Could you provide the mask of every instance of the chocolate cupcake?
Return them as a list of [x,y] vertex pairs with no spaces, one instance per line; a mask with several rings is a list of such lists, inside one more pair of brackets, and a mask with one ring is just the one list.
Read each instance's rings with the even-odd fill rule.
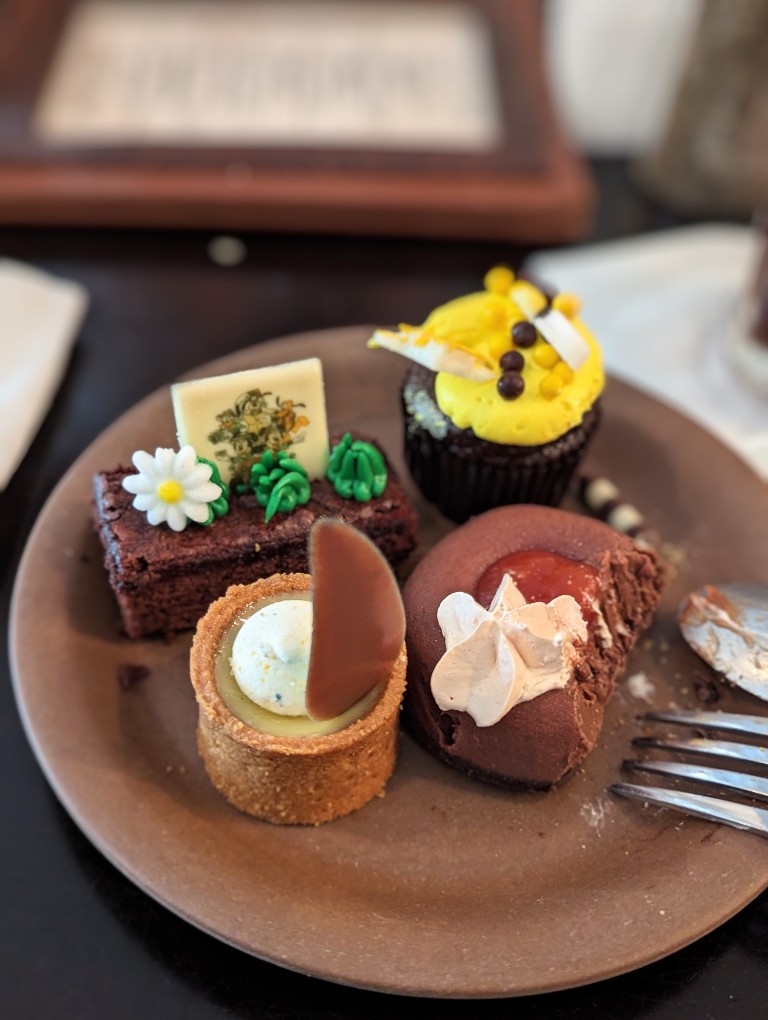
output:
[[579,302],[571,295],[559,294],[550,299],[539,289],[501,266],[486,274],[485,291],[460,298],[434,310],[420,328],[403,325],[396,331],[378,330],[368,344],[402,354],[416,363],[407,373],[402,393],[405,428],[405,458],[411,472],[422,493],[448,517],[460,523],[484,510],[511,503],[558,504],[600,421],[599,397],[605,381],[599,345],[577,317]]

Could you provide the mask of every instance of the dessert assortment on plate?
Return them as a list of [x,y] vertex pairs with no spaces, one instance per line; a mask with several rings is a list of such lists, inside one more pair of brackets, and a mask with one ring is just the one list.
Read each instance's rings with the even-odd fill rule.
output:
[[422,493],[448,517],[459,523],[492,507],[514,503],[558,504],[598,425],[604,377],[600,347],[578,316],[579,299],[567,294],[550,295],[502,266],[487,273],[484,291],[459,298],[433,311],[420,328],[403,324],[396,330],[376,330],[368,345],[394,351],[414,362],[405,377],[402,393],[405,422],[405,456],[409,468]]
[[601,522],[555,509],[598,423],[603,374],[599,346],[578,318],[578,300],[567,295],[550,296],[499,267],[487,274],[485,291],[451,302],[429,315],[423,327],[376,332],[369,344],[398,351],[413,362],[403,385],[407,464],[424,495],[458,523],[473,515],[425,555],[404,587],[405,616],[391,569],[403,563],[416,545],[416,513],[376,441],[359,435],[328,436],[321,365],[314,359],[176,385],[172,391],[180,448],[134,453],[134,471],[121,465],[94,478],[94,518],[126,635],[133,638],[197,627],[191,655],[191,678],[199,706],[198,748],[212,783],[238,809],[275,823],[318,824],[353,811],[381,792],[394,766],[397,729],[408,655],[407,726],[428,749],[473,776],[507,786],[550,787],[580,763],[596,742],[606,704],[633,644],[653,619],[664,577],[656,552]]

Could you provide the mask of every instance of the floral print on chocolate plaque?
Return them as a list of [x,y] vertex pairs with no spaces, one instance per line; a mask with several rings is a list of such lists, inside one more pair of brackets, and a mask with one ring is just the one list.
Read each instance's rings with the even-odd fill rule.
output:
[[209,441],[217,447],[215,454],[217,464],[224,464],[232,477],[243,478],[248,476],[252,466],[259,462],[264,452],[268,451],[275,455],[280,451],[294,451],[300,460],[299,452],[292,449],[306,440],[306,427],[310,425],[310,419],[301,411],[307,407],[304,402],[287,399],[254,388],[239,396],[231,406],[215,416],[219,426],[207,436]]

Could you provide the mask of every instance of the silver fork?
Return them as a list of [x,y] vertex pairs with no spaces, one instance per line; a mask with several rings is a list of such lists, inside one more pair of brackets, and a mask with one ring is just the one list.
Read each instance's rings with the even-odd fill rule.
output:
[[[755,833],[768,838],[768,810],[732,800],[652,786],[645,786],[622,782],[612,785],[611,790],[619,795],[651,805],[673,808],[693,815]],[[748,799],[768,802],[768,777],[719,768],[697,766],[675,761],[643,759],[622,763],[627,770],[704,784],[719,791],[730,791]],[[768,746],[697,737],[674,739],[660,739],[653,737],[639,737],[632,741],[635,746],[735,761],[759,767],[768,775]],[[643,721],[659,722],[760,738],[768,744],[768,717],[696,710],[690,711],[649,712],[642,717]]]

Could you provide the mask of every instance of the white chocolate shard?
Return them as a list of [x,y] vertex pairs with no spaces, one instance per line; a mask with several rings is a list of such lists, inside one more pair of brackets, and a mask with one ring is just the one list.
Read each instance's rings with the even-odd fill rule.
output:
[[576,372],[586,361],[590,354],[590,347],[568,318],[556,309],[547,306],[541,307],[541,298],[534,288],[521,288],[516,288],[513,298],[521,311],[555,350],[563,361]]
[[496,378],[498,374],[483,360],[475,355],[469,350],[436,341],[420,330],[404,331],[376,330],[367,345],[373,348],[380,347],[406,357],[414,362],[437,372],[443,372],[477,382],[485,382]]
[[316,357],[288,363],[175,384],[171,389],[179,442],[191,444],[199,455],[216,463],[224,483],[239,475],[246,481],[251,464],[257,462],[265,451],[286,450],[304,467],[310,480],[323,477],[327,467],[329,452],[328,430],[321,362]]
[[590,349],[588,344],[569,320],[560,312],[551,308],[533,317],[533,323],[544,338],[555,350],[563,361],[574,371],[578,370],[586,361],[590,354]]

